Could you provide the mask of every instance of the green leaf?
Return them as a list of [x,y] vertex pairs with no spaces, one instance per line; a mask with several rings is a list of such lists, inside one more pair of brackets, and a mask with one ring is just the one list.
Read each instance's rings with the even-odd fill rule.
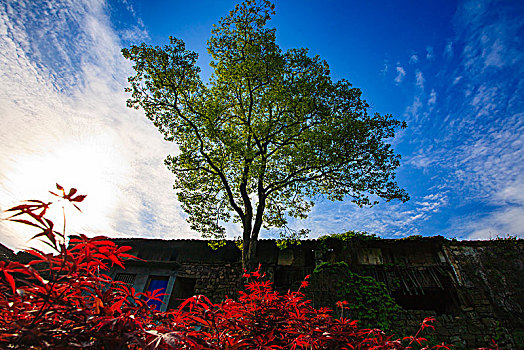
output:
[[[265,26],[275,11],[269,1],[247,1],[238,5],[214,27],[208,42],[208,51],[212,57],[213,74],[209,82],[202,82],[197,61],[198,55],[186,49],[182,40],[170,36],[170,44],[163,47],[141,44],[122,49],[122,55],[134,63],[135,76],[130,77],[128,107],[142,109],[166,140],[177,143],[179,152],[174,156],[168,156],[164,163],[175,175],[174,187],[191,228],[200,232],[203,237],[221,240],[225,237],[225,222],[240,224],[245,248],[254,245],[262,229],[277,229],[289,234],[288,223],[291,218],[305,219],[314,204],[313,199],[322,196],[334,201],[350,200],[359,206],[373,206],[378,199],[407,201],[410,196],[395,183],[395,171],[401,163],[388,142],[404,124],[390,115],[368,114],[368,103],[361,98],[362,92],[345,80],[332,81],[327,63],[318,56],[311,56],[305,48],[282,50],[276,42],[276,29]],[[249,249],[243,263],[252,258],[255,250]]]

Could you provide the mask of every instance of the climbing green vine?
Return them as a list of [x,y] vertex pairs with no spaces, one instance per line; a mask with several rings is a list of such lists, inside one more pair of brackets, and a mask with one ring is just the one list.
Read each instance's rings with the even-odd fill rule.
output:
[[362,327],[373,327],[377,326],[391,331],[401,309],[388,293],[386,286],[382,283],[377,281],[372,277],[359,275],[351,271],[347,263],[343,262],[338,262],[334,263],[323,263],[316,267],[311,278],[311,283],[310,288],[314,297],[318,300],[322,298],[327,298],[328,303],[332,304],[340,300],[346,300],[349,304],[349,313],[348,317],[359,320]]

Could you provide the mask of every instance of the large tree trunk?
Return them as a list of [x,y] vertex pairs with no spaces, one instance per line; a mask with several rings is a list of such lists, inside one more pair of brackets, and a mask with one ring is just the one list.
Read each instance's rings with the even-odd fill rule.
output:
[[250,240],[243,239],[242,252],[242,269],[246,272],[248,272],[249,256],[249,252]]
[[263,187],[263,175],[261,175],[258,180],[258,202],[255,215],[253,215],[253,207],[246,189],[246,183],[241,184],[240,190],[244,201],[245,213],[242,224],[243,230],[242,268],[248,272],[254,271],[258,266],[256,258],[258,238],[262,227],[263,215],[265,209],[267,197]]
[[250,244],[249,243],[249,248],[247,256],[248,260],[246,267],[249,273],[250,272],[255,271],[258,266],[259,261],[256,261],[257,243],[257,239],[252,238]]
[[252,247],[253,243],[252,236],[252,223],[251,219],[247,214],[244,219],[243,226],[243,233],[242,266],[243,270],[247,272],[251,272],[253,268],[254,261],[254,256]]
[[244,232],[243,233],[242,268],[248,272],[254,271],[258,266],[259,261],[256,261],[257,245],[263,221],[262,219],[266,203],[266,197],[264,193],[262,193],[261,180],[259,183],[259,202],[257,206],[256,214],[254,224],[251,222],[253,215],[250,209],[249,214],[245,216],[246,221],[243,225]]
[[258,264],[256,260],[257,245],[258,235],[256,235],[256,238],[250,235],[249,238],[243,240],[242,259],[242,268],[247,272],[252,272],[257,268]]

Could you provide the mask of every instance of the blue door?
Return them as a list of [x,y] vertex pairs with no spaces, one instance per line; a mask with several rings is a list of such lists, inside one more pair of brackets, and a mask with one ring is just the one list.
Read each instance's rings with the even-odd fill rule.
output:
[[[168,282],[168,277],[151,277],[149,283],[147,290],[147,291],[152,292],[156,290],[160,289],[160,294],[166,292],[166,290]],[[162,304],[160,301],[150,299],[147,302],[148,305],[154,305],[154,306],[156,310],[160,310],[160,308]],[[160,297],[161,300],[164,297]]]

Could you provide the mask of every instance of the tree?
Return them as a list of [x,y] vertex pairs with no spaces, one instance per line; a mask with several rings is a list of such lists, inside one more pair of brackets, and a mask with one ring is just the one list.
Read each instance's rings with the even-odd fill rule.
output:
[[196,53],[186,50],[182,40],[170,36],[170,46],[154,47],[144,44],[122,49],[124,57],[134,62],[135,75],[129,78],[131,97],[127,102],[129,107],[141,108],[168,141],[178,144],[178,154],[166,158],[165,164],[176,175],[174,187],[191,226],[205,237],[223,239],[225,235],[224,223],[232,220],[242,226],[242,262],[244,268],[251,270],[261,228],[282,228],[284,233],[293,233],[287,227],[289,218],[305,218],[317,197],[322,195],[331,200],[349,198],[360,206],[377,204],[376,198],[408,200],[408,194],[396,184],[394,171],[399,165],[400,156],[394,153],[387,139],[394,137],[396,128],[406,125],[389,115],[367,114],[368,105],[361,97],[361,91],[345,80],[331,81],[328,64],[317,56],[310,57],[307,49],[291,49],[283,52],[276,43],[275,29],[265,27],[274,12],[274,6],[267,0],[242,2],[215,26],[208,44],[214,74],[206,85],[200,79]]

